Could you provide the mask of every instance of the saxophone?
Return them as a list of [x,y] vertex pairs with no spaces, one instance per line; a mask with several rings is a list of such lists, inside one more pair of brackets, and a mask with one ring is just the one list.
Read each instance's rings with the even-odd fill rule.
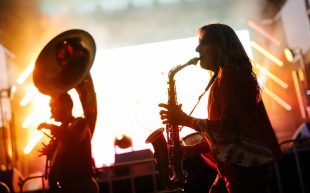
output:
[[[180,148],[179,125],[171,124],[166,124],[166,129],[163,128],[159,128],[149,135],[146,140],[146,143],[152,143],[154,150],[154,155],[160,189],[169,190],[173,190],[173,192],[184,192],[182,187],[186,182],[187,173],[183,168],[183,156]],[[168,106],[178,106],[176,88],[174,77],[176,74],[178,72],[188,65],[197,64],[200,58],[193,58],[183,65],[179,65],[171,69],[168,74]],[[166,140],[165,138],[163,132],[166,130]]]

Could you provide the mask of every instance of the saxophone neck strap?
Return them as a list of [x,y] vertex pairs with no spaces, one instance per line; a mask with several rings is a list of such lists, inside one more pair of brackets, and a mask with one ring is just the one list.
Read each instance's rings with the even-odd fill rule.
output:
[[203,93],[200,95],[196,104],[192,110],[189,115],[191,115],[201,100],[201,99],[209,89],[217,77],[218,73],[216,71],[210,80]]

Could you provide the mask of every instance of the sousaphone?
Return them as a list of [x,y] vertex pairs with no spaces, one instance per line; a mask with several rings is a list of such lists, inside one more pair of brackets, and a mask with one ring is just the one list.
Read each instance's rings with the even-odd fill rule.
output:
[[96,48],[95,41],[89,33],[80,29],[71,29],[58,35],[48,42],[48,44],[42,49],[35,63],[33,74],[33,82],[40,92],[51,97],[67,92],[74,88],[78,92],[83,109],[85,118],[88,122],[90,128],[93,134],[97,116],[97,107],[96,96],[90,72],[95,56]]

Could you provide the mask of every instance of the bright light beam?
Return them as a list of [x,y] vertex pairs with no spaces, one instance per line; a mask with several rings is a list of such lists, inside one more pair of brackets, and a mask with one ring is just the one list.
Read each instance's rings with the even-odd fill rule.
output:
[[43,135],[43,133],[39,131],[35,131],[35,133],[34,133],[32,138],[29,143],[28,143],[24,149],[24,152],[26,155],[30,153],[35,146],[42,137]]
[[283,81],[279,78],[273,74],[267,69],[263,67],[263,66],[256,62],[255,63],[255,67],[259,70],[264,74],[267,76],[282,87],[286,89],[288,88],[288,84]]
[[251,41],[251,46],[258,51],[268,58],[279,66],[281,67],[283,66],[283,62],[279,59],[273,55],[261,46],[255,42],[253,41]]
[[299,107],[301,114],[302,117],[305,118],[307,117],[306,114],[304,106],[304,102],[303,101],[301,92],[301,88],[299,84],[298,77],[298,72],[294,70],[292,72],[292,76],[295,87],[295,89],[296,93],[299,106]]
[[292,110],[292,107],[281,98],[274,93],[269,89],[266,87],[263,88],[263,89],[265,93],[266,94],[276,101],[279,104],[287,110],[289,111]]
[[23,84],[25,81],[33,71],[34,67],[35,63],[34,65],[35,62],[32,62],[24,71],[19,77],[17,80],[18,85],[19,84]]
[[23,122],[22,125],[23,128],[28,128],[33,122],[35,120],[36,114],[37,113],[33,112],[32,113],[31,112]]
[[280,46],[281,42],[280,44],[280,41],[271,35],[258,25],[254,22],[250,20],[249,22],[248,20],[248,25],[258,32],[259,33],[275,44],[278,46]]
[[29,86],[26,92],[26,94],[22,99],[20,102],[20,105],[23,106],[27,105],[31,100],[38,92],[36,88],[32,85],[30,86]]

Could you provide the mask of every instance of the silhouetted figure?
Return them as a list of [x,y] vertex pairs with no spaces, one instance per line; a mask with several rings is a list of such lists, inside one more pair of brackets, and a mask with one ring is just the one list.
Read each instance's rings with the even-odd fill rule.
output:
[[50,161],[50,169],[48,174],[49,188],[49,192],[54,193],[98,193],[98,186],[94,176],[95,168],[91,150],[91,132],[85,118],[79,117],[74,117],[72,114],[73,102],[69,94],[65,93],[51,98],[50,105],[52,116],[56,121],[62,124],[58,126],[51,124],[43,123],[39,125],[38,129],[46,128],[51,130],[52,138],[49,144],[44,146],[41,151],[42,155],[46,155],[48,160]]
[[184,154],[202,153],[202,157],[210,166],[218,171],[217,176],[210,190],[210,193],[220,192],[239,193],[267,193],[269,178],[268,167],[283,155],[278,143],[261,98],[260,89],[255,75],[253,71],[251,62],[244,49],[238,37],[232,28],[224,24],[216,23],[203,26],[198,30],[199,43],[196,49],[200,56],[200,66],[204,69],[212,71],[216,78],[210,88],[208,103],[208,118],[204,119],[198,119],[188,115],[181,110],[182,105],[174,106],[169,106],[163,103],[158,105],[163,108],[159,113],[164,124],[169,123],[186,126],[202,133],[205,139],[204,141],[196,145],[187,147],[183,146]]

